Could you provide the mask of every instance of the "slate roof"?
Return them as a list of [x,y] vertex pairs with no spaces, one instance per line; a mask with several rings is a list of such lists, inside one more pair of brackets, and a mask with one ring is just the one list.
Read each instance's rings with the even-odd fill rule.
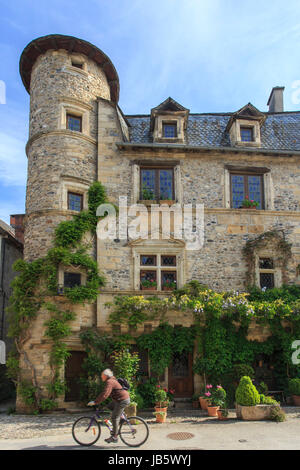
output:
[[[266,119],[261,128],[261,140],[262,144],[260,148],[271,150],[295,150],[300,151],[300,112],[284,112],[282,113],[265,113]],[[204,147],[210,146],[217,147],[231,147],[229,134],[226,130],[227,124],[233,113],[220,113],[218,114],[189,114],[187,128],[185,132],[185,145]],[[150,132],[150,116],[140,115],[138,116],[126,116],[130,126],[130,141],[134,143],[152,143],[152,136]]]

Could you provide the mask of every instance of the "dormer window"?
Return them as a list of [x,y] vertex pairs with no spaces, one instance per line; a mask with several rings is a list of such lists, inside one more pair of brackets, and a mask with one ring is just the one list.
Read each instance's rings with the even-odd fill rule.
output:
[[177,124],[175,123],[163,123],[163,137],[168,138],[176,138],[177,136]]
[[150,128],[152,132],[154,142],[179,143],[183,143],[185,139],[185,129],[186,129],[189,110],[185,108],[171,98],[169,98],[155,108],[151,109],[151,126]]
[[231,145],[234,146],[257,147],[261,146],[261,134],[260,129],[265,120],[265,115],[262,113],[250,103],[232,115],[227,125],[226,129],[230,135]]

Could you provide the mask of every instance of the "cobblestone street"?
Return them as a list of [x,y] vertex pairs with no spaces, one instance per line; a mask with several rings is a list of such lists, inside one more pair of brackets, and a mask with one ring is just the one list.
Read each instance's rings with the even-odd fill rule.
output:
[[[148,422],[150,429],[150,439],[141,449],[241,449],[300,449],[300,410],[292,407],[286,407],[285,411],[287,415],[287,421],[283,423],[276,423],[268,421],[252,422],[238,421],[235,416],[235,411],[231,410],[228,421],[222,423],[215,418],[209,418],[204,411],[185,411],[169,412],[166,424],[157,424],[151,413],[140,413]],[[42,415],[37,416],[27,415],[10,415],[0,414],[0,449],[23,449],[28,448],[47,449],[51,448],[80,449],[73,440],[71,434],[72,425],[76,418],[86,413],[76,414]],[[175,441],[169,438],[169,434],[175,432],[189,432],[193,434],[193,438],[185,441]],[[104,429],[100,439],[92,449],[108,449],[104,441],[107,436],[108,431]],[[108,447],[112,449],[128,449],[122,443]],[[226,425],[226,433],[222,427]]]

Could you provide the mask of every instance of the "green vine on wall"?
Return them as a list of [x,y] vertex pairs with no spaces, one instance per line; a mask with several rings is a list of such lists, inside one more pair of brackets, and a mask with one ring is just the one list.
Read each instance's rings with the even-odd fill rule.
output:
[[[194,280],[175,292],[168,298],[160,299],[156,297],[152,299],[133,296],[119,296],[116,300],[109,318],[110,323],[121,323],[136,326],[149,319],[160,321],[160,326],[150,333],[134,338],[139,348],[147,350],[149,354],[151,371],[156,376],[160,376],[171,363],[175,352],[192,351],[197,343],[197,354],[194,364],[194,372],[217,384],[221,381],[231,386],[231,372],[234,365],[242,363],[251,365],[261,353],[271,358],[276,365],[275,376],[282,387],[286,386],[287,378],[300,375],[300,367],[292,364],[292,353],[291,346],[294,340],[300,339],[300,286],[292,285],[284,286],[264,292],[254,286],[247,292],[216,292]],[[167,322],[167,313],[175,310],[189,314],[192,325],[190,328],[174,328]],[[265,341],[252,341],[247,338],[251,321],[263,326],[268,326],[272,335]],[[154,309],[151,302],[155,305]]]
[[[105,279],[99,272],[97,263],[87,252],[90,246],[82,244],[82,238],[86,232],[95,233],[97,224],[96,209],[100,204],[108,202],[105,190],[100,182],[94,182],[88,190],[88,210],[80,212],[70,220],[61,222],[56,228],[53,246],[47,253],[45,257],[29,262],[20,259],[14,264],[14,268],[19,274],[12,282],[12,295],[10,299],[9,314],[10,323],[9,336],[14,338],[16,348],[14,352],[10,354],[7,362],[8,376],[18,385],[20,393],[27,405],[39,410],[51,409],[56,406],[56,399],[66,391],[66,383],[60,379],[60,370],[69,355],[67,346],[63,341],[71,332],[70,323],[76,318],[72,311],[64,311],[57,307],[56,302],[50,302],[58,293],[58,272],[59,266],[73,266],[82,269],[86,272],[86,284],[64,289],[64,296],[73,304],[96,302],[100,287],[104,285]],[[52,372],[52,381],[47,385],[48,397],[42,396],[35,369],[24,346],[31,336],[30,327],[42,309],[46,309],[50,314],[50,318],[45,324],[45,337],[52,341],[52,346],[49,361]],[[31,379],[21,380],[19,366],[20,355],[31,372]]]

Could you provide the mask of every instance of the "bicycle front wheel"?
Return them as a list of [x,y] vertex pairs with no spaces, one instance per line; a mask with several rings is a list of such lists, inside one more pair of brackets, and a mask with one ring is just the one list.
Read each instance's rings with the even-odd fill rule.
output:
[[138,447],[144,444],[148,438],[149,434],[149,429],[147,424],[142,418],[138,417],[131,417],[126,421],[122,421],[119,430],[119,434],[120,438],[127,446],[134,447]]
[[100,436],[101,432],[101,428],[99,424],[95,419],[96,418],[85,416],[87,417],[82,417],[76,420],[73,425],[72,430],[72,435],[75,441],[79,444],[83,446],[90,446],[96,443]]

